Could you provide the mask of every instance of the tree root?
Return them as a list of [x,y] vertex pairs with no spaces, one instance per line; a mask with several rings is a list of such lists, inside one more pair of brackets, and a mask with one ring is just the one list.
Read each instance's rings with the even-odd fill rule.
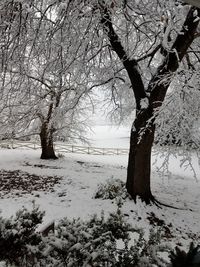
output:
[[[153,196],[152,197],[151,203],[156,205],[157,207],[162,208],[162,206],[178,210],[189,210],[184,208],[178,207],[171,205],[161,202],[158,200]],[[192,209],[188,209],[191,211],[192,211]]]
[[[159,208],[165,207],[174,209],[179,210],[185,210],[194,211],[191,209],[189,209],[178,207],[171,205],[161,202],[155,198],[151,193],[148,197],[146,196],[144,197],[138,196],[141,200],[143,202],[147,205],[155,205]],[[137,200],[137,196],[132,197],[132,196],[131,197],[134,201],[136,204]]]

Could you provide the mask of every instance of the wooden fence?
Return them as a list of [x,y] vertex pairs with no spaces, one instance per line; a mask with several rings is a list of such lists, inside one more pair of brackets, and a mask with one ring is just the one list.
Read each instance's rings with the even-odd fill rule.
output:
[[[101,155],[127,155],[128,153],[128,149],[122,148],[106,148],[86,146],[81,146],[68,144],[59,142],[55,142],[55,151],[58,153],[75,153],[82,154]],[[10,149],[23,148],[34,149],[34,150],[38,149],[42,149],[41,148],[40,144],[36,141],[37,142],[31,141],[21,141],[13,139],[14,140],[1,140],[0,143],[0,148],[6,148]]]

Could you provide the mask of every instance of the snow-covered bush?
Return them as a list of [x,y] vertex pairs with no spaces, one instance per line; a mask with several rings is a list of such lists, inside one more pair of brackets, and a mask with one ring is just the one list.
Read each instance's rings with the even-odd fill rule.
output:
[[49,248],[48,252],[52,260],[52,266],[57,266],[57,263],[53,264],[56,260],[62,264],[58,266],[71,266],[75,267],[86,266],[103,266],[109,263],[108,267],[109,266],[115,266],[116,262],[117,262],[114,256],[114,253],[116,249],[115,239],[111,231],[109,231],[103,226],[104,224],[103,222],[104,218],[98,219],[97,217],[93,217],[90,221],[84,222],[79,219],[71,221],[67,219],[62,220],[57,229],[57,235],[50,237],[49,242]]
[[125,187],[125,183],[122,180],[118,179],[112,179],[114,178],[106,180],[106,183],[101,183],[99,184],[96,192],[95,193],[94,198],[109,199],[113,199],[119,197],[119,196],[124,199],[129,196],[128,195],[128,194]]
[[[106,220],[104,213],[99,219],[96,215],[87,221],[83,221],[80,219],[76,219],[71,221],[66,218],[60,222],[57,228],[57,234],[49,236],[48,245],[49,245],[48,252],[52,260],[51,266],[58,266],[56,262],[62,263],[60,266],[86,267],[105,267],[141,267],[166,266],[164,260],[158,258],[157,253],[167,247],[161,246],[161,234],[157,231],[150,231],[149,239],[147,241],[144,237],[144,233],[143,229],[130,227],[132,226],[127,223],[119,207],[116,213],[111,213]],[[134,239],[130,237],[134,235]]]
[[65,218],[59,222],[54,233],[49,234],[46,238],[35,232],[37,225],[41,222],[43,215],[36,207],[31,213],[24,209],[18,212],[14,218],[0,220],[0,261],[6,262],[6,266],[29,267],[42,267],[46,266],[55,267],[132,267],[163,267],[167,266],[163,260],[158,257],[160,251],[168,249],[161,244],[161,232],[157,231],[150,231],[149,238],[144,238],[144,230],[139,228],[134,228],[126,221],[124,216],[119,206],[116,212],[111,214],[107,217],[102,213],[101,218],[95,215],[86,221],[79,219],[70,220]]
[[40,252],[40,246],[42,242],[41,234],[35,232],[38,225],[42,222],[42,220],[44,213],[39,211],[38,207],[34,207],[34,209],[30,212],[24,208],[16,213],[16,216],[9,219],[0,218],[0,260],[6,262],[15,266],[25,266],[27,267],[32,266],[43,256]]
[[57,153],[57,157],[60,158],[64,158],[65,157],[63,153]]

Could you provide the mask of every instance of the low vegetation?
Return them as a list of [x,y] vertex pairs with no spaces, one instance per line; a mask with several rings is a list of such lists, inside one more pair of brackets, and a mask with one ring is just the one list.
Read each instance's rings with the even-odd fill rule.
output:
[[[85,266],[90,267],[96,266],[101,267],[156,267],[154,266],[165,267],[170,266],[174,267],[183,266],[181,267],[197,266],[194,262],[198,260],[199,248],[195,248],[192,244],[188,253],[184,252],[177,248],[174,253],[163,241],[162,228],[150,229],[148,238],[144,236],[144,232],[142,228],[134,228],[126,222],[125,218],[118,205],[117,213],[111,213],[106,219],[103,213],[100,218],[94,215],[87,221],[83,221],[80,219],[69,220],[65,218],[60,221],[56,227],[55,231],[49,231],[48,235],[37,231],[37,227],[41,223],[44,214],[36,207],[30,212],[25,208],[17,212],[15,216],[8,219],[0,218],[0,258],[2,266],[29,267],[37,266],[81,267]],[[173,263],[168,263],[170,258]],[[165,254],[165,259],[161,256]]]

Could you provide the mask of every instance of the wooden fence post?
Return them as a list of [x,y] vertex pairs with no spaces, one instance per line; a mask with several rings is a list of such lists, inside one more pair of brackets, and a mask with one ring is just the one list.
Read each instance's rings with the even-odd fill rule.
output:
[[12,137],[11,142],[11,148],[14,149],[14,141]]

